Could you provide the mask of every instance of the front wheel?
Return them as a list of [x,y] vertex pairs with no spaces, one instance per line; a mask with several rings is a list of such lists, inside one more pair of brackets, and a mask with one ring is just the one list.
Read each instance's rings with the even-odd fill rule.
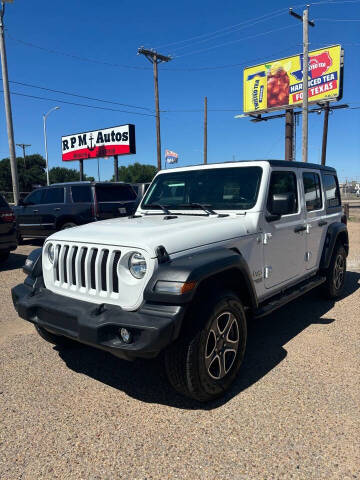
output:
[[335,299],[341,296],[343,292],[345,282],[346,268],[346,258],[347,258],[345,249],[342,244],[338,244],[335,248],[331,260],[329,267],[326,273],[325,291],[328,298]]
[[222,395],[230,386],[236,377],[242,363],[245,351],[247,334],[246,317],[243,307],[238,297],[233,292],[225,292],[212,301],[207,308],[202,307],[204,313],[200,315],[201,308],[196,309],[197,313],[188,319],[187,330],[182,333],[180,338],[168,349],[165,355],[165,363],[167,375],[171,384],[179,393],[203,402],[212,400]]

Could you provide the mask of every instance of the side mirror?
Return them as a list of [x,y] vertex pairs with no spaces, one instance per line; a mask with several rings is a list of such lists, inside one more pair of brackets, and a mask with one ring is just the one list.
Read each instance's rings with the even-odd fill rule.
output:
[[293,193],[286,193],[284,194],[273,194],[268,205],[268,209],[270,213],[270,217],[279,217],[277,218],[270,219],[270,221],[274,221],[274,220],[279,218],[284,215],[294,212],[295,202],[295,197]]
[[23,199],[19,199],[18,206],[25,206],[26,204]]

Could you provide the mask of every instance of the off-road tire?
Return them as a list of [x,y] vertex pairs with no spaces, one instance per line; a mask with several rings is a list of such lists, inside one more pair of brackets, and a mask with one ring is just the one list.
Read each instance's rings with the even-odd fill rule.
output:
[[[201,402],[211,401],[223,395],[229,388],[238,373],[243,360],[246,344],[247,331],[246,316],[242,305],[238,297],[231,291],[223,292],[212,297],[210,295],[197,306],[186,320],[186,324],[177,341],[169,347],[165,353],[165,368],[170,383],[177,392]],[[230,368],[222,378],[215,379],[210,376],[209,369],[206,363],[206,351],[210,337],[213,333],[214,322],[231,313],[231,318],[235,319],[239,338],[236,354]],[[223,352],[223,359],[228,358],[229,352]],[[217,356],[216,362],[222,360]]]
[[327,298],[334,299],[338,298],[343,294],[346,272],[346,259],[347,257],[345,249],[342,243],[337,243],[334,249],[330,264],[326,272],[326,281],[324,285],[324,291]]
[[63,336],[54,334],[48,331],[42,327],[35,325],[35,328],[38,334],[45,340],[50,343],[58,346],[67,347],[73,346],[77,345],[77,342]]

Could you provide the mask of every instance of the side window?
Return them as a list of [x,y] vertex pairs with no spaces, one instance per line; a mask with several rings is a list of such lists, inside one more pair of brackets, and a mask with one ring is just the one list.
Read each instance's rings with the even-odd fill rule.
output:
[[337,207],[341,205],[340,193],[337,180],[335,176],[330,174],[324,174],[323,177],[323,182],[325,193],[326,207]]
[[61,188],[50,188],[45,190],[44,195],[44,196],[41,203],[44,204],[64,203],[64,188],[60,187]]
[[73,186],[71,187],[72,199],[74,203],[91,203],[92,201],[91,188],[90,186]]
[[39,189],[38,189],[29,194],[24,200],[26,204],[36,205],[41,203],[42,193],[43,195],[43,190]]
[[271,174],[267,206],[269,213],[275,213],[275,202],[281,200],[286,204],[282,214],[292,214],[298,212],[298,197],[296,176],[294,172],[288,171],[273,171]]
[[322,207],[322,202],[321,189],[320,178],[318,174],[310,172],[304,172],[303,175],[303,180],[305,195],[306,210],[309,212],[316,210],[320,210]]

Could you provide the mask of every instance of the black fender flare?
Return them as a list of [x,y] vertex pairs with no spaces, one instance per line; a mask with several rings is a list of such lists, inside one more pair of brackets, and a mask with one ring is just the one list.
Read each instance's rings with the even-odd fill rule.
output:
[[321,259],[320,264],[320,269],[325,270],[329,267],[333,252],[336,244],[339,238],[342,237],[344,246],[347,254],[349,249],[348,237],[348,233],[346,225],[344,223],[337,222],[330,224],[327,230]]
[[[144,300],[148,302],[165,303],[169,304],[180,305],[191,302],[202,282],[216,275],[231,269],[239,271],[239,280],[244,281],[249,294],[250,302],[252,308],[257,308],[258,303],[256,292],[248,266],[244,258],[240,252],[225,247],[223,248],[217,248],[196,253],[191,253],[160,264],[149,281],[144,292]],[[162,293],[154,291],[157,281],[179,282],[186,283],[195,282],[195,288],[183,294]]]

